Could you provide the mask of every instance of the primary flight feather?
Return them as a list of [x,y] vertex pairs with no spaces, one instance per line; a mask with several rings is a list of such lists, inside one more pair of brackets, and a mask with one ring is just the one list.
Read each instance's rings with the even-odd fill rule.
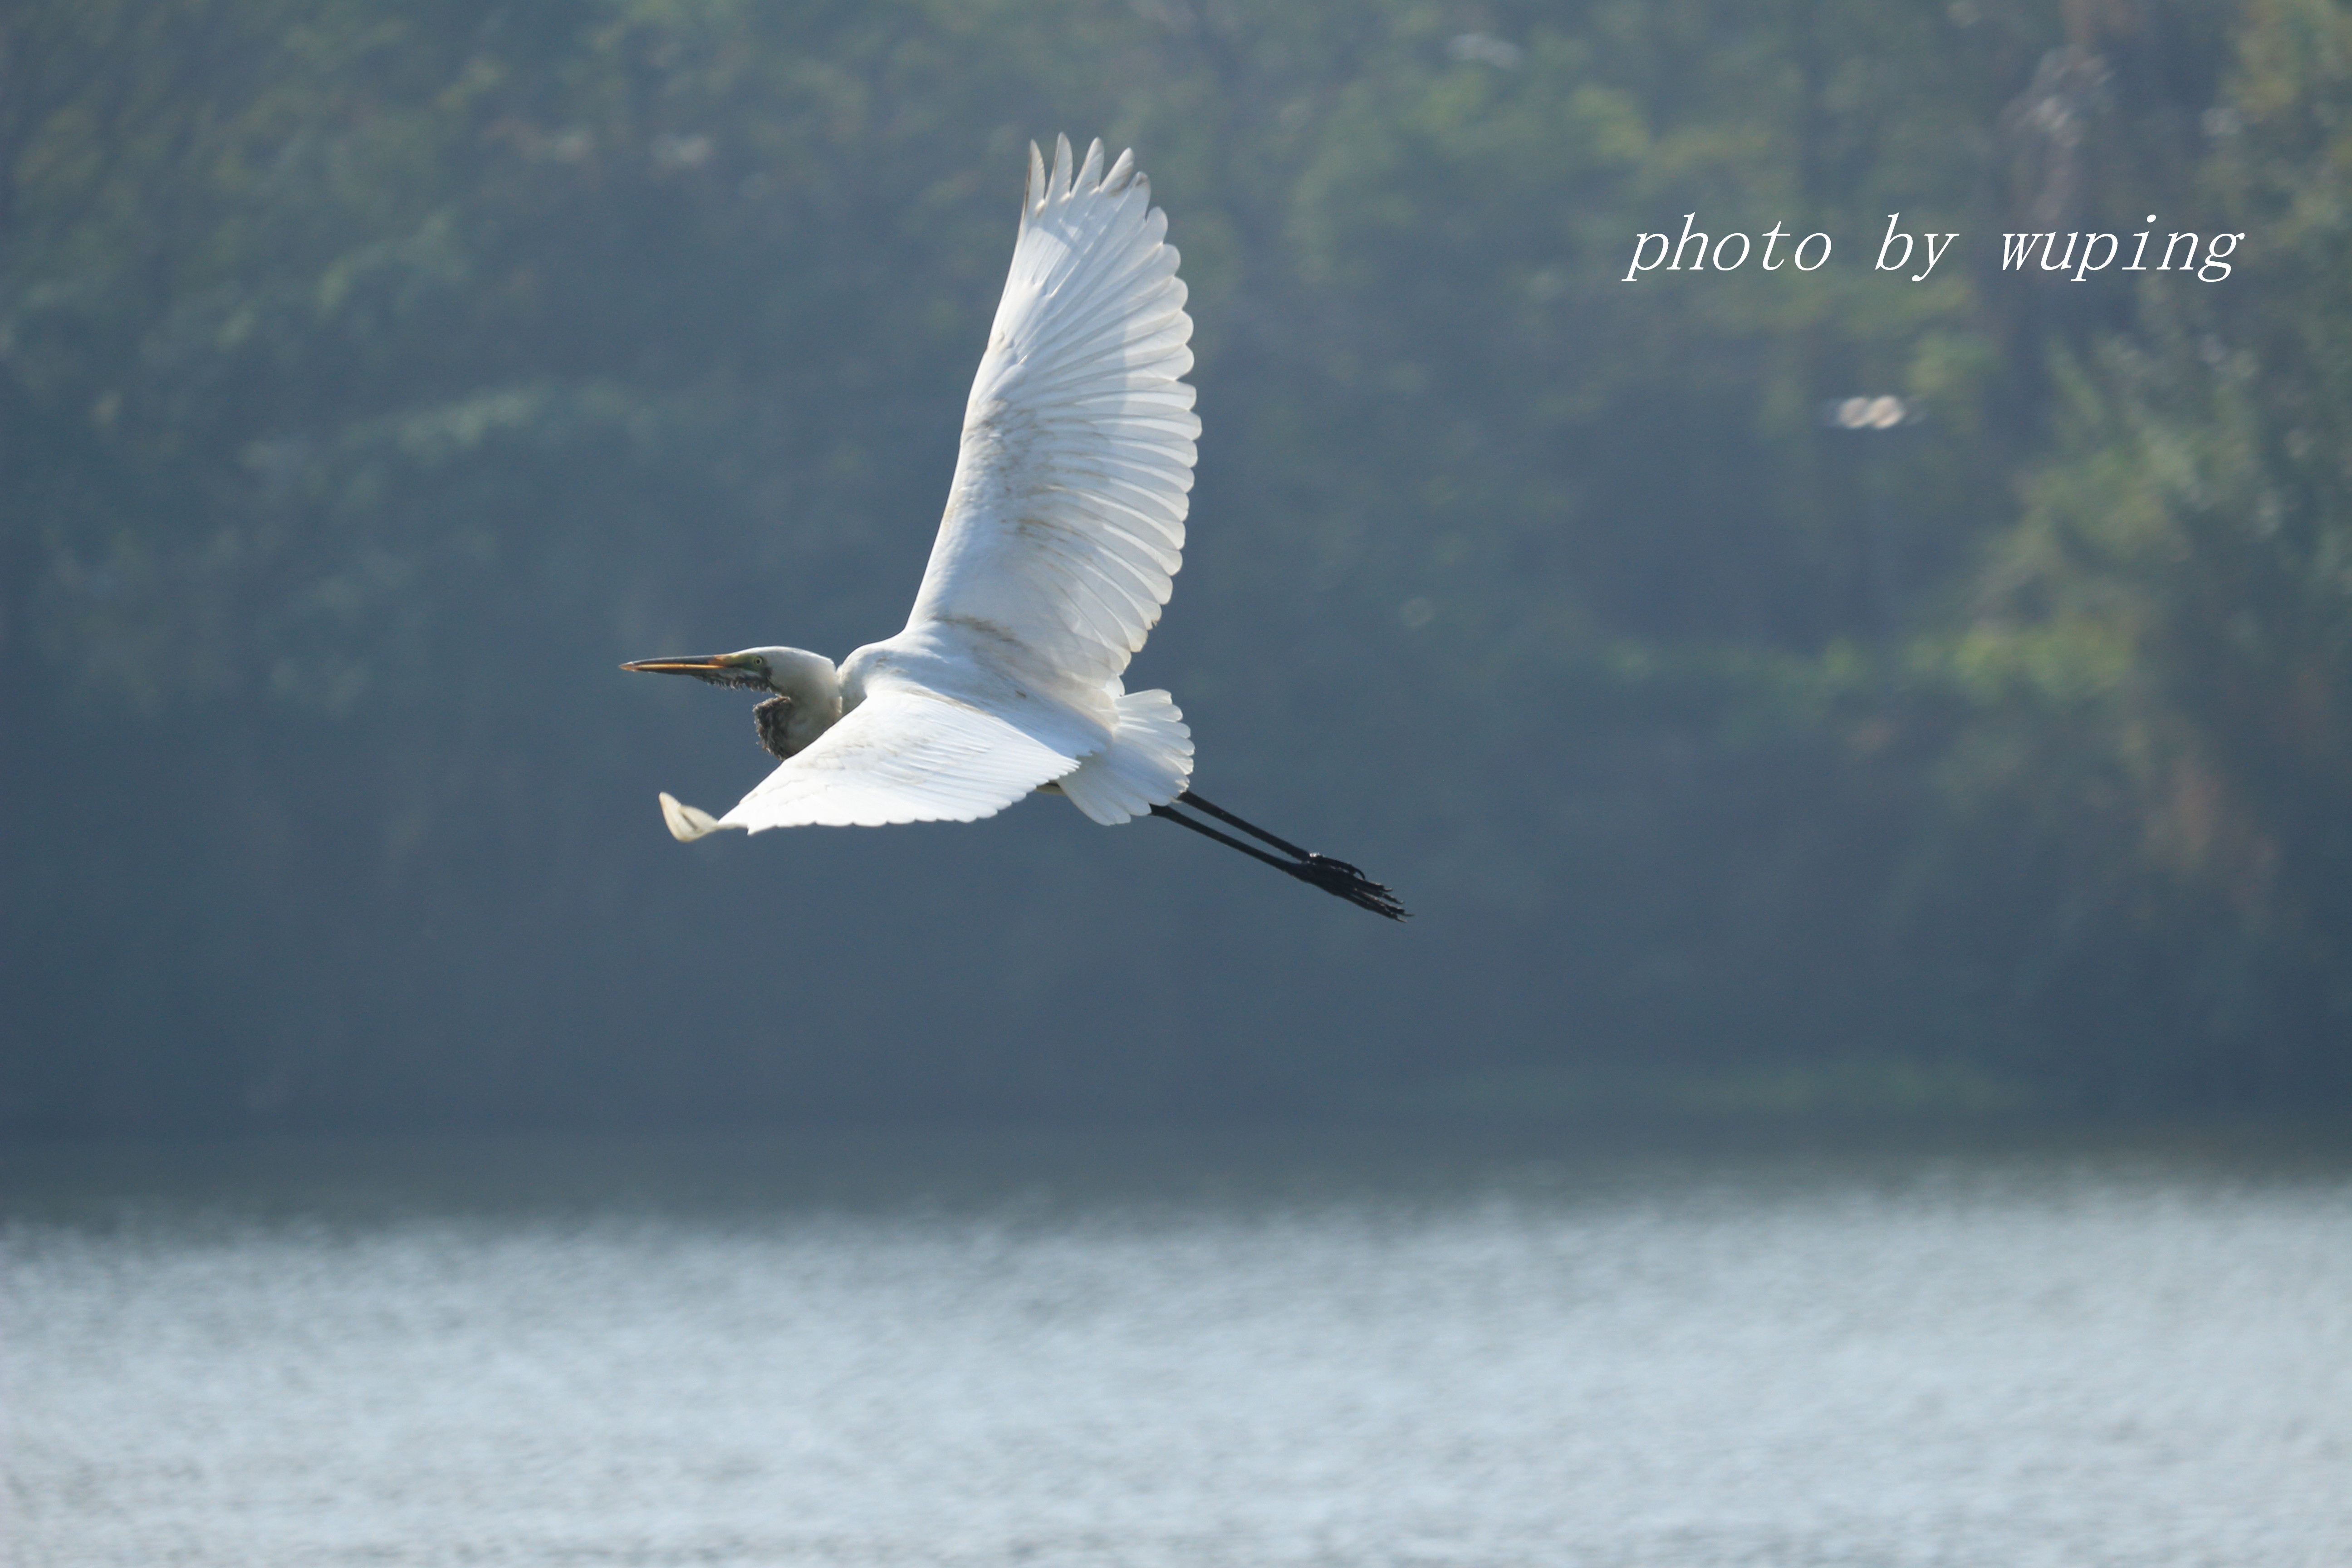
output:
[[[1012,266],[967,405],[948,503],[906,628],[842,661],[785,647],[630,663],[625,669],[682,674],[769,693],[755,715],[761,742],[781,760],[772,773],[722,817],[661,795],[666,822],[681,840],[729,826],[753,832],[802,825],[862,826],[987,817],[1040,787],[1055,787],[1095,821],[1109,825],[1148,814],[1173,820],[1378,913],[1403,917],[1393,897],[1348,864],[1297,848],[1192,795],[1192,738],[1167,691],[1125,692],[1120,679],[1168,602],[1181,560],[1197,434],[1185,287],[1147,182],[1126,152],[1107,168],[1098,140],[1075,167],[1067,139],[1058,139],[1050,173],[1034,143]],[[1194,806],[1281,851],[1270,855],[1173,809]]]

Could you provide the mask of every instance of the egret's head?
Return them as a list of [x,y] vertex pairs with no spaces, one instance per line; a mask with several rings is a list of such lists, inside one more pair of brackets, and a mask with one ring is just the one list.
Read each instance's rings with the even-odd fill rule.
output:
[[780,650],[752,649],[721,655],[665,658],[624,663],[622,668],[635,671],[689,675],[716,685],[772,692],[776,690],[769,654]]
[[768,695],[755,710],[755,722],[763,746],[779,758],[789,758],[806,747],[841,717],[845,704],[838,670],[829,658],[805,650],[785,647],[762,647],[714,656],[668,658],[631,662],[621,666],[626,670],[688,675],[716,685],[739,688]]

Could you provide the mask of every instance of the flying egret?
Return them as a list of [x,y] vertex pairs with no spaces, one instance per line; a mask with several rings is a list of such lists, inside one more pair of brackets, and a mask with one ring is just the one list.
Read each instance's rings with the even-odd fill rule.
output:
[[[768,694],[754,710],[758,737],[780,765],[720,818],[661,794],[664,820],[680,841],[719,829],[982,819],[1037,789],[1058,791],[1095,822],[1115,826],[1144,813],[1175,822],[1371,911],[1402,920],[1402,905],[1353,866],[1291,845],[1192,794],[1192,739],[1168,691],[1125,692],[1121,677],[1167,604],[1181,561],[1197,435],[1185,287],[1146,180],[1125,152],[1106,170],[1099,140],[1075,169],[1067,138],[1058,138],[1050,177],[1034,142],[1012,268],[969,400],[947,507],[906,629],[841,663],[791,647],[630,662],[624,669],[683,675]],[[1270,847],[1273,854],[1177,810],[1192,807]]]

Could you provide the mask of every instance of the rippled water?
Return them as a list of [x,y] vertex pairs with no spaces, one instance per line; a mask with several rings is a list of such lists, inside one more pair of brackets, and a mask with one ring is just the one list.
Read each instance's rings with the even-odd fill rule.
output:
[[1651,1152],[1317,1143],[1275,1135],[1222,1142],[866,1141],[686,1146],[524,1144],[20,1154],[5,1162],[5,1534],[19,1564],[1931,1564],[2334,1565],[2352,1563],[2352,1169],[2338,1158],[2168,1149]]

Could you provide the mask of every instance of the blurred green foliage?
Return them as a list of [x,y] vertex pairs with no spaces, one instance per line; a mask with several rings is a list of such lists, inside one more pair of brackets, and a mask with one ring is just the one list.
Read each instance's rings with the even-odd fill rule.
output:
[[[0,651],[5,653],[9,1005],[0,1123],[32,1131],[909,1115],[1139,1116],[1709,1105],[2216,1107],[2352,1092],[2352,19],[2328,0],[1486,4],[868,3],[29,0],[0,17]],[[723,805],[761,771],[740,702],[618,676],[619,659],[782,640],[841,655],[901,623],[944,492],[962,400],[1007,258],[1025,142],[1062,131],[1137,147],[1186,257],[1205,432],[1186,573],[1130,683],[1171,686],[1201,737],[1205,793],[1392,880],[1423,918],[1396,931],[1147,826],[1107,835],[1045,802],[978,827],[794,834],[679,849],[659,830],[654,790]],[[2002,274],[2002,230],[2135,230],[2152,211],[2170,228],[2246,232],[2229,280]],[[1637,232],[1831,234],[1820,271],[1624,274]],[[1892,216],[1960,238],[1926,283],[1869,265]],[[1927,416],[1888,431],[1835,428],[1825,405],[1891,393]]]

